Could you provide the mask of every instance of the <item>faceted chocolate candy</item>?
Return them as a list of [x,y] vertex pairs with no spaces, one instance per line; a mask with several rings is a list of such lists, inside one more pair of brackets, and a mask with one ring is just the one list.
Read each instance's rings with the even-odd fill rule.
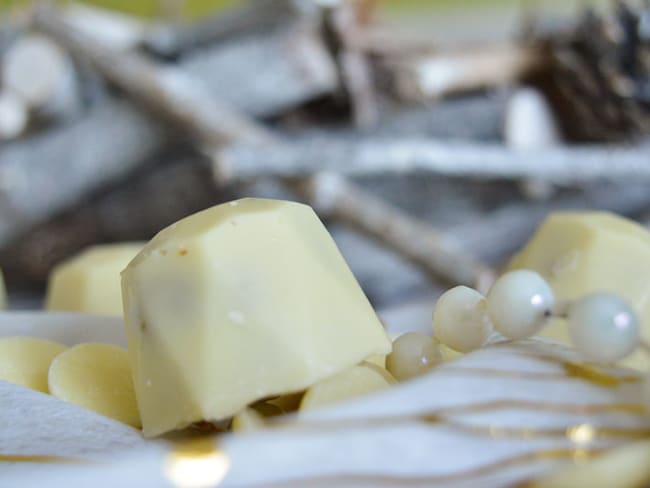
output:
[[114,315],[121,316],[123,312],[120,282],[120,273],[142,248],[144,243],[122,243],[94,246],[56,266],[51,273],[48,284],[46,306],[48,310],[69,311],[76,311],[106,315]]
[[154,436],[202,420],[213,421],[229,418],[257,400],[305,389],[321,380],[351,367],[371,355],[389,353],[391,345],[379,320],[327,231],[311,208],[298,203],[261,199],[244,199],[213,207],[188,217],[161,231],[128,266],[122,275],[129,351],[134,371],[134,382],[145,435]]

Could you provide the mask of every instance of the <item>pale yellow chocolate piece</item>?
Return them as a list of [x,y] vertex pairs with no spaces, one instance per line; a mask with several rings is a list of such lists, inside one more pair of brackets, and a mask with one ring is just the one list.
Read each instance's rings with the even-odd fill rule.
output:
[[264,428],[265,424],[264,417],[257,411],[251,408],[246,408],[242,411],[234,416],[231,427],[233,432],[239,433],[255,431]]
[[51,364],[48,377],[50,392],[57,398],[76,404],[103,415],[139,428],[141,424],[136,402],[130,366],[127,351],[113,345],[96,343],[84,343],[72,347],[56,357]]
[[353,366],[372,354],[386,354],[390,349],[390,343],[376,315],[326,229],[310,207],[298,203],[260,199],[243,199],[214,207],[186,218],[160,232],[129,265],[122,275],[127,333],[136,389],[145,435],[154,436],[202,420],[217,420],[231,417],[258,400],[305,389],[321,380]]
[[7,300],[6,291],[3,274],[1,268],[0,270],[0,310],[3,310],[7,308]]
[[65,345],[47,340],[28,337],[5,337],[0,339],[0,379],[48,394],[48,371],[52,360],[66,349]]
[[592,460],[581,462],[525,485],[529,488],[574,488],[578,487],[601,488],[635,488],[650,485],[650,441],[643,441],[614,449]]
[[[603,212],[559,212],[552,215],[540,226],[531,240],[511,262],[508,269],[530,269],[538,272],[550,283],[558,303],[579,298],[592,292],[607,291],[617,294],[627,301],[639,315],[643,336],[650,341],[650,250],[650,232],[636,223],[621,217]],[[565,320],[554,320],[540,335],[568,343],[569,335]],[[627,366],[647,369],[650,365],[646,356],[639,352],[622,361]]]
[[75,311],[105,315],[121,316],[123,312],[120,279],[120,273],[143,247],[144,243],[122,243],[94,246],[90,247],[81,253],[61,263],[54,268],[49,277],[46,299],[46,308],[50,310],[63,311]]
[[300,404],[300,411],[310,410],[364,395],[387,388],[396,383],[396,381],[389,372],[373,363],[364,362],[318,383],[307,390]]

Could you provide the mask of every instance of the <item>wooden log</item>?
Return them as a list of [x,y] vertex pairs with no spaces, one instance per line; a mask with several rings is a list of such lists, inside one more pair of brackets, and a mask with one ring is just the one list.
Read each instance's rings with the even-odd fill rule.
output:
[[339,88],[335,62],[320,36],[317,24],[309,18],[294,21],[272,31],[244,36],[193,52],[180,60],[179,67],[187,74],[201,80],[214,97],[234,106],[250,115],[264,117],[284,112],[301,104],[336,92]]
[[434,140],[421,137],[402,137],[369,136],[365,137],[312,137],[287,141],[262,148],[244,144],[236,144],[223,148],[216,156],[216,164],[234,179],[247,179],[258,175],[293,177],[305,176],[319,170],[339,172],[348,175],[362,175],[413,172],[424,172],[441,175],[471,178],[517,180],[532,178],[555,183],[562,186],[578,186],[590,181],[650,180],[650,166],[648,162],[647,146],[588,146],[556,147],[543,150],[514,150],[500,144]]
[[22,99],[25,104],[35,115],[50,119],[60,119],[69,117],[77,112],[80,107],[79,89],[77,85],[75,72],[71,59],[59,46],[50,39],[43,36],[29,34],[19,38],[9,46],[2,59],[2,78],[1,83],[4,90],[11,91]]
[[164,130],[125,102],[113,101],[93,109],[87,117],[29,139],[5,145],[0,152],[0,248],[30,227],[74,205],[81,198],[122,178],[141,165],[152,154],[163,145],[166,138]]

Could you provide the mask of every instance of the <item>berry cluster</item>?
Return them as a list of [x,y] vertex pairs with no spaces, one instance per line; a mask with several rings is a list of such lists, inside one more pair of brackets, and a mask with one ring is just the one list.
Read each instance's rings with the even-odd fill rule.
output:
[[[470,287],[458,286],[447,291],[438,300],[433,314],[434,334],[439,342],[459,352],[468,352],[484,346],[495,331],[510,339],[519,340],[538,334],[552,318],[561,318],[566,320],[570,338],[575,348],[589,361],[609,363],[623,359],[638,348],[649,349],[647,344],[641,339],[639,320],[636,313],[625,301],[615,294],[602,292],[593,293],[567,303],[558,303],[549,284],[537,273],[529,270],[517,270],[505,274],[498,278],[485,296]],[[650,375],[644,383],[646,402],[650,411]]]
[[529,270],[517,270],[505,274],[496,280],[485,297],[475,290],[464,286],[455,287],[444,293],[437,302],[434,312],[434,333],[440,342],[457,351],[466,352],[479,348],[487,342],[489,336],[495,331],[510,339],[519,340],[538,334],[551,318],[566,318],[571,339],[575,347],[589,360],[600,362],[613,362],[622,359],[634,351],[640,343],[640,327],[636,312],[616,295],[609,293],[594,293],[568,303],[557,303],[552,290],[548,283],[537,273]]

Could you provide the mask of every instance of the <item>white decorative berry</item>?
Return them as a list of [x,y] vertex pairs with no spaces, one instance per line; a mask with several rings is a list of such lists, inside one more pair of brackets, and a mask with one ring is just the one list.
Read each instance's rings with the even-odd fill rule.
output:
[[434,335],[442,343],[459,352],[467,352],[483,347],[493,329],[492,324],[486,310],[486,301],[483,295],[471,288],[464,286],[458,286],[449,290],[439,297],[434,309],[433,320]]
[[569,333],[573,344],[588,359],[601,362],[611,362],[619,360],[630,354],[639,345],[639,322],[635,311],[622,299],[616,295],[608,293],[595,293],[586,296],[571,304],[568,311],[568,323]]
[[497,331],[509,338],[517,340],[535,335],[545,324],[548,318],[552,313],[555,303],[554,295],[550,286],[538,273],[528,270],[515,270],[507,273],[498,278],[487,294],[487,311]]
[[391,374],[399,381],[405,381],[423,374],[442,362],[443,358],[442,354],[432,338],[424,334],[413,332],[409,332],[398,337],[393,343],[393,348],[391,353],[386,357],[386,367]]

